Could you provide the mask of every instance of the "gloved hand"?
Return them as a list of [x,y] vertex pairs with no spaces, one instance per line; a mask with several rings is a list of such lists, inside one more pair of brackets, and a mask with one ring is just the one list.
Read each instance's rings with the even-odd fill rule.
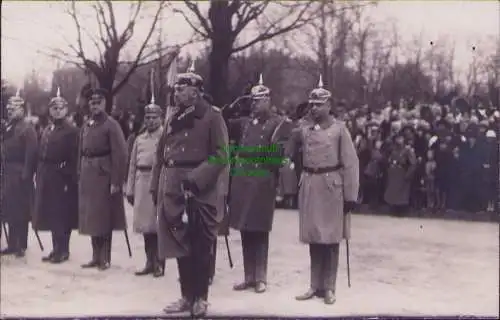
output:
[[344,201],[344,207],[343,205],[344,211],[344,213],[349,213],[353,211],[356,207],[356,202],[352,201]]
[[127,195],[126,198],[128,203],[133,206],[134,204],[134,196],[132,195]]

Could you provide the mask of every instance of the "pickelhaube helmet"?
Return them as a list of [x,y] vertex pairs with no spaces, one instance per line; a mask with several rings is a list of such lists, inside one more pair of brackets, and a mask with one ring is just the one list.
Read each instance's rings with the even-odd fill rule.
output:
[[259,79],[259,81],[257,85],[251,88],[251,92],[250,92],[252,100],[258,100],[268,98],[270,97],[270,89],[263,84],[263,79],[262,74],[260,74]]
[[318,87],[312,90],[309,96],[309,103],[312,104],[316,103],[317,104],[322,104],[328,101],[332,96],[331,92],[323,88],[323,82],[321,74],[319,79],[318,86]]
[[195,73],[195,69],[194,62],[193,60],[192,64],[186,73],[181,73],[176,76],[174,87],[183,86],[188,86],[197,87],[198,89],[203,90],[203,79],[199,74]]
[[66,106],[68,103],[63,97],[61,97],[60,93],[60,89],[58,86],[57,90],[56,97],[54,97],[50,100],[49,104],[49,108],[50,107],[54,105],[62,106]]
[[8,106],[9,105],[16,107],[21,107],[23,106],[25,102],[23,98],[21,98],[20,93],[20,88],[18,88],[16,92],[16,95],[9,98],[8,102]]
[[162,110],[160,106],[155,103],[154,88],[154,70],[152,70],[151,73],[150,85],[151,89],[151,99],[149,104],[145,106],[145,114],[154,114],[158,115],[162,113]]

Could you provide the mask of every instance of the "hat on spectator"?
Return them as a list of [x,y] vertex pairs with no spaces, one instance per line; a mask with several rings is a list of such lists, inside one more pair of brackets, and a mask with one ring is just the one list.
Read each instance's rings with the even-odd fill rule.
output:
[[194,61],[193,61],[190,67],[187,71],[186,73],[181,73],[177,75],[175,80],[174,87],[185,87],[187,86],[191,87],[195,87],[203,91],[203,79],[199,74],[195,73],[195,68]]
[[25,102],[23,98],[21,98],[20,93],[20,88],[18,88],[16,92],[15,96],[10,97],[8,101],[8,105],[16,107],[23,107]]
[[85,95],[88,100],[98,100],[105,99],[109,92],[106,89],[98,87],[96,88],[90,88],[90,89],[86,91]]
[[488,130],[486,133],[486,137],[489,138],[496,138],[497,136],[494,130]]
[[323,88],[323,82],[321,74],[318,83],[318,87],[314,89],[310,92],[309,99],[309,103],[312,104],[321,104],[325,103],[332,98],[332,93],[329,91]]
[[63,107],[67,106],[68,102],[62,97],[61,98],[60,89],[58,86],[57,90],[56,97],[53,97],[50,101],[48,106],[51,107],[56,105],[59,106]]
[[266,86],[263,83],[263,77],[261,73],[260,75],[258,84],[252,87],[250,93],[252,99],[254,100],[258,100],[265,99],[270,97],[271,90]]

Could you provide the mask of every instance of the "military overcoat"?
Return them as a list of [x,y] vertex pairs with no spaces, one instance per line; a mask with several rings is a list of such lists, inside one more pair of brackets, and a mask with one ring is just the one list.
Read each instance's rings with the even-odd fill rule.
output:
[[[186,204],[181,184],[186,179],[194,183],[199,191],[193,198],[193,202],[199,206],[209,210],[198,210],[206,229],[204,230],[210,238],[215,238],[224,213],[216,209],[220,202],[221,191],[219,186],[221,182],[221,174],[227,165],[226,147],[228,143],[228,136],[227,129],[219,109],[210,105],[206,101],[202,100],[195,105],[186,109],[179,114],[177,109],[167,120],[157,151],[151,184],[151,192],[157,194],[158,226],[158,241],[160,258],[177,258],[190,254],[187,230],[182,222],[182,215],[186,208]],[[193,120],[189,125],[173,128],[172,119],[178,119],[188,117]]]
[[35,208],[32,223],[34,230],[50,231],[64,231],[70,229],[76,229],[78,226],[78,179],[77,174],[79,129],[68,122],[64,120],[61,124],[49,126],[43,130],[41,137],[39,152],[39,158],[36,177]]
[[122,131],[119,124],[111,117],[103,113],[95,119],[91,119],[81,128],[79,166],[79,233],[94,236],[102,236],[113,230],[124,230],[126,226],[123,194],[121,190],[115,194],[111,195],[110,188],[111,184],[122,188],[125,179],[127,156],[127,145]]
[[156,207],[153,202],[150,192],[150,187],[152,174],[152,170],[159,140],[163,130],[160,126],[156,131],[152,132],[146,131],[137,136],[133,145],[131,153],[127,185],[126,194],[134,198],[133,228],[136,233],[157,233],[157,216]]
[[5,127],[5,131],[3,132],[1,153],[2,157],[1,191],[1,209],[2,221],[9,222],[14,222],[29,221],[32,217],[34,189],[34,173],[36,169],[37,158],[38,140],[36,131],[33,125],[24,119],[16,121]]
[[300,240],[305,243],[322,244],[329,244],[340,243],[343,238],[350,238],[350,224],[349,215],[344,214],[344,201],[357,201],[359,186],[359,162],[351,136],[344,123],[340,121],[334,121],[329,127],[323,129],[313,126],[303,126],[294,130],[286,150],[286,155],[290,158],[300,147],[304,168],[315,169],[343,165],[337,170],[324,173],[309,173],[304,170],[301,175],[299,183],[299,210]]
[[387,179],[387,183],[384,198],[388,205],[408,205],[410,201],[410,192],[413,175],[417,167],[417,161],[415,153],[411,147],[395,148],[389,156],[388,160]]
[[259,119],[243,118],[230,121],[230,126],[240,126],[242,135],[231,159],[232,163],[229,209],[230,213],[230,226],[236,230],[245,231],[260,231],[269,232],[272,228],[279,174],[283,152],[282,147],[288,136],[287,131],[280,128],[291,128],[291,122],[285,118],[271,113],[268,117]]

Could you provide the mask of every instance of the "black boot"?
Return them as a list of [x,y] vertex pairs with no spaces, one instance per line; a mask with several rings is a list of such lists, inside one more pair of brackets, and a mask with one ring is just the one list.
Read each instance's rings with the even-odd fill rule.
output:
[[154,269],[153,276],[157,278],[159,277],[163,277],[164,276],[165,264],[165,260],[162,260],[156,257],[154,265]]
[[104,271],[110,268],[111,252],[111,235],[107,235],[103,237],[103,239],[101,249],[99,262],[98,267],[99,270]]
[[92,256],[92,260],[87,263],[80,266],[83,268],[93,268],[98,266],[99,264],[99,260],[101,253],[101,249],[102,237],[93,236],[91,237],[92,247],[92,252],[93,250]]
[[153,270],[155,270],[153,261],[148,257],[144,268],[142,270],[135,272],[136,277],[137,276],[141,276],[151,274],[155,271]]

